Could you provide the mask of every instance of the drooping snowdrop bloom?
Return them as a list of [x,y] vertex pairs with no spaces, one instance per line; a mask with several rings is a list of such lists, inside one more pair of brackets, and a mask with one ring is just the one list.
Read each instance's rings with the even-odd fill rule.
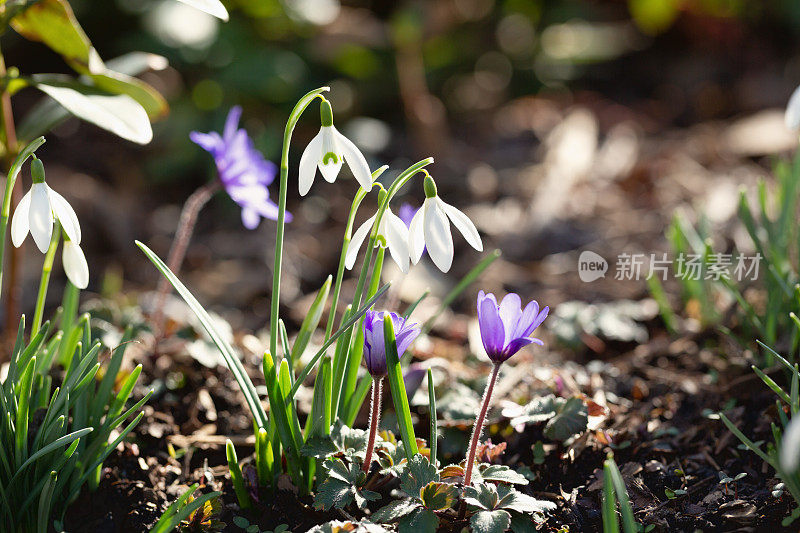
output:
[[[238,127],[242,112],[241,107],[235,106],[228,112],[222,136],[216,132],[204,133],[191,131],[190,139],[211,154],[215,162],[220,180],[229,196],[242,208],[241,214],[243,225],[249,229],[255,229],[263,218],[278,220],[278,206],[270,198],[268,188],[274,180],[277,173],[277,166],[267,159],[255,148],[252,140],[244,129]],[[290,222],[293,216],[287,212],[285,221]]]
[[52,237],[54,220],[58,219],[68,239],[80,245],[81,232],[77,215],[66,199],[48,186],[45,182],[44,166],[34,154],[31,166],[32,184],[31,188],[20,201],[12,218],[11,230],[12,242],[15,247],[19,247],[30,232],[40,252],[46,253]]
[[321,120],[321,127],[319,132],[306,147],[301,157],[299,168],[299,191],[301,196],[305,196],[309,191],[313,183],[318,168],[324,179],[331,183],[335,181],[343,165],[346,161],[355,178],[364,190],[369,191],[372,186],[372,178],[368,163],[363,155],[353,142],[348,139],[337,130],[333,124],[333,117],[331,105],[327,100],[323,100],[320,106]]
[[477,304],[478,319],[483,345],[490,359],[496,364],[502,363],[519,351],[523,347],[532,343],[543,344],[540,339],[530,337],[546,318],[549,312],[549,307],[540,310],[539,305],[535,300],[530,302],[523,311],[521,304],[521,298],[516,294],[508,293],[498,305],[494,294],[486,294],[481,290],[478,295]]
[[424,183],[426,198],[422,206],[413,217],[409,230],[409,243],[411,250],[411,259],[415,265],[420,259],[425,248],[437,267],[443,272],[448,272],[452,265],[454,250],[450,226],[450,221],[460,231],[470,245],[478,251],[483,251],[483,245],[479,234],[474,224],[464,213],[439,198],[435,183],[430,176],[426,176]]
[[[388,247],[392,258],[403,273],[407,273],[410,265],[409,238],[408,229],[401,218],[395,215],[388,206],[381,219],[377,234],[377,243],[384,248]],[[354,234],[348,246],[345,262],[346,269],[352,269],[354,265],[360,249],[364,241],[371,230],[377,216],[377,212],[361,225]]]
[[409,321],[396,313],[368,310],[365,315],[364,322],[364,362],[367,369],[372,376],[378,378],[384,377],[387,373],[386,352],[384,332],[384,319],[390,318],[394,327],[398,358],[403,355],[420,333],[420,325]]
[[84,254],[79,245],[68,239],[64,239],[62,254],[62,262],[64,270],[71,283],[80,289],[84,289],[88,286],[89,276],[89,271],[87,262]]

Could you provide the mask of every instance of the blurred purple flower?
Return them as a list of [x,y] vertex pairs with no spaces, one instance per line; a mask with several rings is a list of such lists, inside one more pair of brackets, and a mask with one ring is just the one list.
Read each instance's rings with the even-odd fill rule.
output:
[[[203,133],[194,131],[190,133],[190,139],[211,154],[216,164],[220,180],[229,196],[242,208],[242,222],[247,229],[256,229],[262,217],[274,220],[278,218],[278,207],[269,197],[268,186],[274,181],[277,171],[277,166],[264,158],[256,148],[245,130],[238,127],[242,111],[241,106],[235,106],[230,110],[226,120],[222,136],[218,132]],[[287,211],[286,222],[291,221],[292,217]]]
[[483,345],[490,359],[497,364],[504,362],[525,346],[532,343],[543,344],[540,339],[529,337],[536,330],[548,316],[549,306],[540,311],[539,305],[535,300],[530,302],[523,311],[521,304],[521,298],[516,294],[510,293],[505,296],[499,305],[493,293],[486,294],[481,290],[478,295],[477,302],[478,318]]
[[420,333],[420,326],[416,323],[410,323],[404,318],[395,313],[368,310],[365,315],[364,322],[364,360],[368,371],[374,377],[384,377],[387,373],[386,352],[384,338],[384,320],[386,316],[390,316],[394,327],[398,357],[401,357]]

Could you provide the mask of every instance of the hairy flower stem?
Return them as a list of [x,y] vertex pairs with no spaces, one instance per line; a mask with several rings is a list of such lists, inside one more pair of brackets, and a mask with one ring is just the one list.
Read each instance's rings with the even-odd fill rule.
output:
[[[198,218],[199,212],[222,187],[222,182],[216,179],[198,188],[187,200],[181,212],[179,222],[167,261],[168,268],[177,276],[182,264]],[[158,285],[154,311],[152,323],[160,335],[164,334],[163,314],[166,297],[171,287],[166,277],[162,277]]]
[[61,235],[61,227],[59,222],[55,219],[51,240],[44,259],[38,294],[36,302],[31,334],[31,338],[38,332],[41,326],[45,302],[55,255]]
[[364,461],[362,465],[362,469],[364,473],[369,473],[376,436],[379,424],[382,394],[382,382],[383,378],[373,378],[372,386],[371,407],[371,411],[368,441]]
[[465,487],[470,486],[471,479],[475,461],[476,451],[479,439],[483,429],[488,408],[490,404],[493,391],[499,373],[500,363],[495,363],[484,393],[482,401],[481,409],[476,420],[471,437],[468,454],[465,467],[464,484]]

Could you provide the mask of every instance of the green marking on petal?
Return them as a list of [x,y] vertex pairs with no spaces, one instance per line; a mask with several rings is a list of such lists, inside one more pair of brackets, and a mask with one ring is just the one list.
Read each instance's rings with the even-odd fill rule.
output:
[[335,153],[331,152],[328,152],[323,156],[322,161],[323,165],[325,165],[329,164],[327,160],[332,159],[332,164],[337,164],[339,160],[339,158]]
[[384,236],[379,234],[376,237],[376,245],[378,245],[382,247],[383,248],[387,248],[388,244]]

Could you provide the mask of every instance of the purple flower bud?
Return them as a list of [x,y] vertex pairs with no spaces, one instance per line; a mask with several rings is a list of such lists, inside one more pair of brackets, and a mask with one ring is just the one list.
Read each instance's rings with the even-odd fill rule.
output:
[[532,343],[543,344],[540,339],[530,337],[536,328],[540,326],[548,315],[549,306],[540,311],[539,305],[535,300],[530,302],[523,311],[521,304],[521,299],[517,294],[508,293],[499,305],[493,293],[486,294],[481,290],[478,295],[477,302],[478,318],[483,345],[490,359],[497,364],[504,362],[525,346]]
[[390,316],[394,327],[398,357],[401,357],[420,333],[420,326],[416,323],[410,323],[404,318],[395,313],[368,310],[365,315],[364,322],[364,361],[367,369],[373,377],[384,377],[387,373],[386,352],[384,334],[384,318]]
[[[229,196],[242,208],[242,220],[245,227],[253,230],[263,218],[278,220],[278,206],[270,199],[268,187],[274,180],[278,170],[275,164],[265,159],[261,153],[255,149],[252,141],[245,130],[238,127],[242,111],[241,107],[235,106],[229,112],[222,135],[216,132],[205,133],[191,132],[190,139],[211,154],[216,164],[220,180]],[[291,214],[286,212],[286,221],[291,222]]]

